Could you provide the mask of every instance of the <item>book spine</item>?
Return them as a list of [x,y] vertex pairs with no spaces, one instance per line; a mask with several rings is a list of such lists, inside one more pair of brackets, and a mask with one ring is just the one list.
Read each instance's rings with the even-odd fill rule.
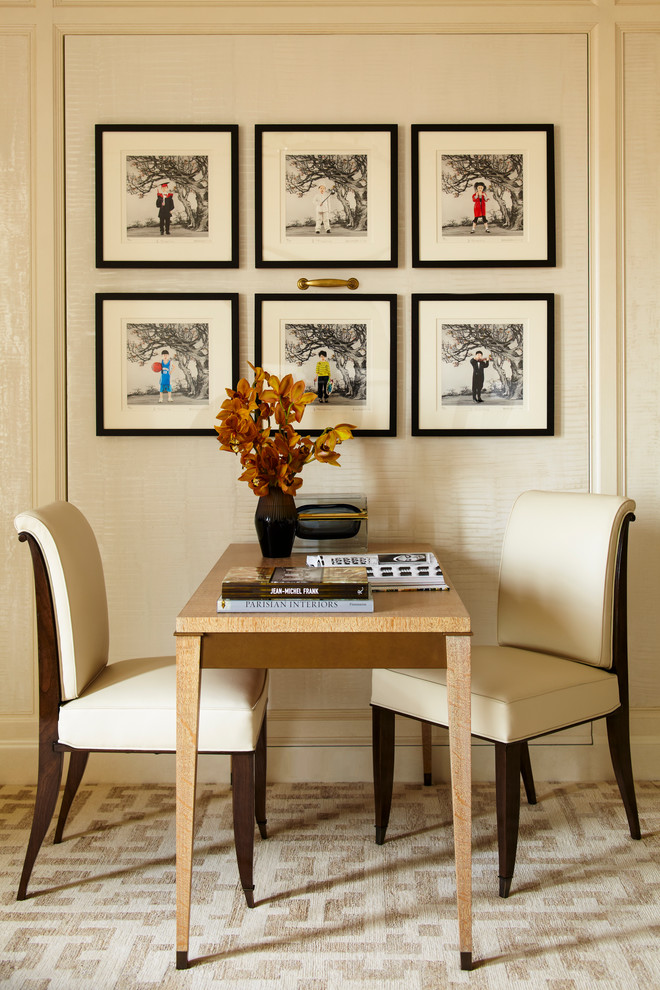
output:
[[374,566],[378,564],[378,554],[373,554],[357,555],[353,554],[339,555],[327,553],[322,553],[318,554],[308,554],[306,558],[307,566]]
[[389,592],[400,591],[404,592],[411,591],[439,591],[450,590],[448,585],[445,583],[433,585],[396,584],[382,584],[374,583],[372,589],[374,593],[379,592]]
[[323,612],[346,613],[366,613],[374,611],[373,599],[358,600],[334,599],[260,599],[250,598],[236,599],[220,598],[217,602],[217,612],[251,612],[258,613],[287,612]]
[[222,598],[241,600],[253,599],[259,601],[280,599],[307,600],[363,600],[368,598],[370,594],[368,582],[352,583],[331,582],[320,584],[295,584],[283,583],[263,585],[239,584],[222,584]]
[[393,564],[403,566],[425,564],[436,564],[435,554],[428,552],[419,553],[389,553],[360,555],[356,554],[347,554],[337,555],[329,553],[308,554],[306,560],[307,566],[359,566],[372,567],[382,565],[389,566]]

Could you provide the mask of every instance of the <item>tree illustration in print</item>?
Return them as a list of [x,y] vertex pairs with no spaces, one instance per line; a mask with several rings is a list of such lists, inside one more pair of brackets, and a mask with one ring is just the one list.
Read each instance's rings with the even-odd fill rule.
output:
[[483,186],[486,199],[486,216],[491,231],[501,236],[522,236],[524,228],[524,200],[523,153],[504,154],[441,154],[441,161],[441,223],[443,236],[470,236],[475,214],[473,197],[479,184]]

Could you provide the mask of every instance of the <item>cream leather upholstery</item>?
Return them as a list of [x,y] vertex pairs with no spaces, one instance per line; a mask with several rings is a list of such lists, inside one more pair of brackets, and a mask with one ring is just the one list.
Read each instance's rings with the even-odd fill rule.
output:
[[[513,506],[505,535],[501,559],[498,610],[498,646],[472,647],[472,734],[505,743],[528,739],[606,715],[620,706],[617,677],[610,672],[615,551],[623,518],[636,507],[634,501],[622,497],[530,491],[521,495]],[[371,704],[444,726],[448,720],[445,670],[373,670]]]
[[[61,705],[59,721],[59,741],[72,747],[99,750],[174,751],[176,747],[176,671],[174,657],[122,660],[107,666],[79,697]],[[209,670],[202,670],[202,681],[199,735],[199,750],[209,752],[247,752],[255,749],[266,707],[268,691],[268,672],[261,670]]]
[[[552,732],[566,726],[606,715],[619,706],[618,682],[615,676],[603,670],[544,654],[507,647],[484,647],[472,648],[472,691],[471,696],[472,734],[483,738],[509,743]],[[407,669],[403,670],[374,670],[372,677],[372,704],[441,725],[448,725],[446,670]]]
[[69,503],[61,501],[19,515],[13,520],[17,532],[31,533],[40,545],[46,561],[52,588],[57,623],[62,696],[64,700],[75,698],[108,662],[109,634],[107,602],[103,568],[95,535],[85,517]]
[[[39,759],[35,809],[16,899],[24,900],[35,862],[58,803],[65,751],[69,752],[67,775],[53,840],[61,842],[66,821],[92,751],[174,752],[176,748],[176,664],[174,656],[127,659],[109,663],[108,609],[102,563],[96,539],[83,514],[69,502],[55,502],[36,510],[19,514],[14,521],[20,540],[28,545],[32,558],[37,619],[39,672]],[[222,669],[211,667],[201,670],[199,751],[215,754],[222,753],[231,755],[234,834],[238,872],[247,907],[254,907],[253,856],[255,819],[263,839],[266,835],[267,723],[268,672],[261,669]],[[202,663],[207,648],[202,638]]]
[[612,608],[616,543],[624,516],[636,508],[631,499],[616,496],[530,491],[518,497],[511,513],[504,539],[500,566],[497,644],[545,652],[605,668],[611,667]]
[[[634,787],[629,732],[627,637],[627,553],[629,524],[634,518],[635,503],[630,499],[604,495],[529,491],[519,497],[512,508],[503,543],[499,580],[497,645],[471,647],[471,732],[494,743],[500,897],[508,897],[515,868],[520,810],[520,777],[530,804],[537,803],[528,740],[605,716],[612,764],[622,798],[632,839],[641,838]],[[431,724],[448,725],[447,671],[430,669],[391,669],[372,672],[373,740],[376,843],[383,844],[390,817],[395,756],[396,713],[421,720],[425,783],[431,784]]]
[[[59,742],[76,748],[94,750],[176,751],[176,690],[174,657],[129,659],[108,664],[109,635],[107,601],[101,557],[93,531],[82,513],[73,504],[61,501],[16,516],[16,531],[33,534],[45,557],[55,601],[63,702],[60,708],[58,727]],[[254,751],[265,713],[268,693],[268,672],[263,670],[232,670],[209,669],[202,672],[199,750],[213,753]]]

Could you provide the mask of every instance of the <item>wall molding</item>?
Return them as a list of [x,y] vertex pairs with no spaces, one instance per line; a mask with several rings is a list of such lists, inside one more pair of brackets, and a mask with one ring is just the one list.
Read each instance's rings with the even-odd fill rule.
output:
[[[241,0],[200,0],[193,4],[172,0],[57,0],[50,4],[27,0],[0,0],[0,32],[31,37],[32,107],[31,131],[33,292],[31,313],[34,374],[33,490],[35,503],[66,495],[66,468],[63,106],[64,102],[64,46],[68,35],[302,35],[534,34],[585,33],[589,38],[591,121],[598,126],[590,135],[592,218],[591,236],[592,316],[591,478],[594,491],[625,490],[625,328],[623,320],[625,246],[623,242],[623,123],[621,102],[624,83],[621,51],[625,33],[660,31],[660,0],[415,0]],[[370,777],[368,715],[347,718],[346,713],[272,712],[271,770],[283,779],[342,779],[331,776],[350,768],[361,780]],[[0,774],[15,774],[20,784],[36,778],[36,717],[0,716]],[[636,776],[656,776],[660,760],[660,709],[636,709],[632,715]],[[607,749],[596,732],[593,742],[568,744],[566,764],[572,774],[594,773]],[[414,772],[417,742],[404,734],[400,748],[402,772]],[[125,778],[126,758],[98,757],[99,774],[118,762],[120,780]],[[478,773],[487,773],[486,747],[477,746],[475,758]],[[617,249],[615,262],[602,269],[602,256],[611,250],[612,229]],[[169,11],[165,28],[153,15],[156,7]],[[446,748],[438,741],[435,753],[441,765]],[[328,25],[321,16],[330,9],[338,11]],[[145,764],[150,779],[153,763]]]
[[[371,709],[360,710],[275,710],[269,712],[268,733],[269,741],[268,760],[270,780],[280,782],[310,781],[331,782],[341,780],[365,781],[371,779]],[[613,778],[604,719],[590,726],[581,726],[532,743],[532,758],[535,776],[539,780],[576,780],[593,781]],[[0,723],[0,784],[36,784],[38,720],[30,716],[1,719]],[[86,776],[89,781],[157,782],[174,782],[174,757],[170,755],[102,754],[92,754]],[[634,772],[636,780],[657,779],[660,762],[660,707],[631,709],[631,739]],[[398,780],[421,781],[421,749],[419,724],[403,718],[397,720],[396,776]],[[473,740],[473,780],[494,781],[493,747],[484,741]],[[203,784],[229,780],[229,758],[199,757],[198,778]],[[434,729],[434,773],[438,781],[449,780],[449,752],[444,729]]]

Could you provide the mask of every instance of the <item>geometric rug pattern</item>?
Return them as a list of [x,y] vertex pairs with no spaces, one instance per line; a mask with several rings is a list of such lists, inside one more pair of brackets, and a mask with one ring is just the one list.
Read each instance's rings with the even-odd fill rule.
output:
[[203,785],[198,791],[189,970],[175,971],[174,786],[82,784],[60,845],[52,845],[52,828],[37,859],[26,902],[15,900],[32,814],[34,787],[0,786],[0,987],[4,990],[340,990],[438,990],[463,986],[478,990],[660,990],[660,783],[636,782],[643,839],[631,840],[615,783],[537,784],[538,805],[529,807],[523,799],[517,862],[510,898],[498,897],[494,785],[477,783],[473,788],[473,910],[475,970],[463,973],[459,968],[450,797],[447,785],[396,784],[387,842],[375,845],[371,784],[274,784],[268,786],[268,840],[255,839],[255,909],[248,910],[239,886],[232,836],[231,799],[228,787]]

